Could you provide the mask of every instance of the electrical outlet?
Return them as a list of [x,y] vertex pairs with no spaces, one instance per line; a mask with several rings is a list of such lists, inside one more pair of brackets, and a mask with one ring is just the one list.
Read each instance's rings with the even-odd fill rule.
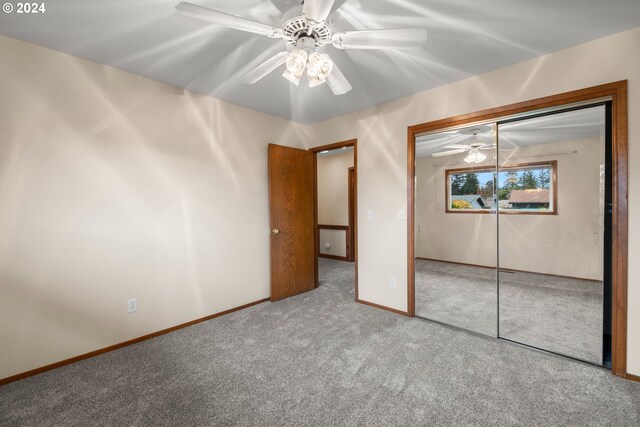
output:
[[395,276],[389,276],[389,287],[392,289],[396,289],[397,285],[397,281]]
[[370,220],[374,218],[374,214],[373,210],[367,210],[367,216],[369,220],[370,218]]
[[128,313],[130,313],[137,312],[138,308],[138,302],[137,298],[133,298],[128,300]]
[[406,211],[403,207],[403,209],[400,209],[397,216],[397,219],[402,221],[407,219],[406,215]]

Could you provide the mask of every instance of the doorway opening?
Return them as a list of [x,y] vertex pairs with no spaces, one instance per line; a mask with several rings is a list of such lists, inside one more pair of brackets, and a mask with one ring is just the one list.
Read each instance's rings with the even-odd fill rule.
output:
[[626,377],[626,282],[627,208],[626,81],[611,84],[426,124],[409,127],[409,290],[409,314],[612,369],[613,374]]
[[315,252],[316,266],[316,287],[330,283],[334,286],[339,283],[345,284],[353,282],[353,287],[349,286],[355,300],[358,296],[357,287],[357,140],[351,140],[313,148],[314,157],[316,209],[315,231],[316,239]]

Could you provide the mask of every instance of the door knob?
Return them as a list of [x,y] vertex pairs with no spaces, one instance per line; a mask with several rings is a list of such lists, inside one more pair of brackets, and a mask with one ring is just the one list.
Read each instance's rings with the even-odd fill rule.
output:
[[274,236],[275,235],[279,234],[279,230],[276,228],[275,228],[271,230],[271,232]]

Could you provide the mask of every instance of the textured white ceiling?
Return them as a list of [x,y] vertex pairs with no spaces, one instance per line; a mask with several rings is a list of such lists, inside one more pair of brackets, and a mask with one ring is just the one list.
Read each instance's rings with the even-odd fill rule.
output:
[[[640,26],[640,0],[456,0],[339,0],[331,16],[335,29],[344,30],[373,28],[426,27],[429,31],[429,41],[421,50],[399,52],[327,50],[353,85],[351,93],[335,97],[325,85],[315,88],[295,87],[275,72],[255,85],[246,85],[237,81],[242,74],[284,48],[284,42],[224,28],[177,15],[173,9],[178,0],[45,0],[47,13],[35,15],[0,14],[0,33],[168,83],[172,85],[219,98],[301,123],[314,123],[505,66],[615,33]],[[190,0],[195,3],[279,27],[283,11],[300,3],[295,0]]]

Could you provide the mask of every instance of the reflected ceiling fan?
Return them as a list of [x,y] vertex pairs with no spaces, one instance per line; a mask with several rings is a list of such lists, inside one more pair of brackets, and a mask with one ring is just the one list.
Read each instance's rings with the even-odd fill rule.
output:
[[331,45],[339,49],[406,49],[419,47],[427,40],[427,32],[425,28],[380,29],[334,32],[329,19],[329,15],[336,0],[300,0],[301,5],[292,8],[284,14],[282,27],[278,28],[187,2],[181,2],[175,7],[180,14],[237,30],[253,33],[276,39],[283,39],[287,50],[277,54],[243,76],[240,81],[253,85],[285,63],[286,67],[283,76],[297,86],[303,77],[305,69],[310,88],[326,83],[335,95],[345,94],[353,88],[328,54],[321,52],[325,46]]
[[[448,150],[432,153],[432,157],[441,157],[464,153],[468,153],[464,160],[467,163],[481,163],[488,157],[481,151],[488,150],[495,150],[496,146],[492,139],[488,138],[483,135],[491,131],[491,126],[479,126],[471,128],[463,129],[456,133],[460,136],[456,143],[445,145],[443,148]],[[469,144],[459,144],[458,141],[462,142],[469,139]],[[513,151],[508,149],[500,149],[498,150]]]

